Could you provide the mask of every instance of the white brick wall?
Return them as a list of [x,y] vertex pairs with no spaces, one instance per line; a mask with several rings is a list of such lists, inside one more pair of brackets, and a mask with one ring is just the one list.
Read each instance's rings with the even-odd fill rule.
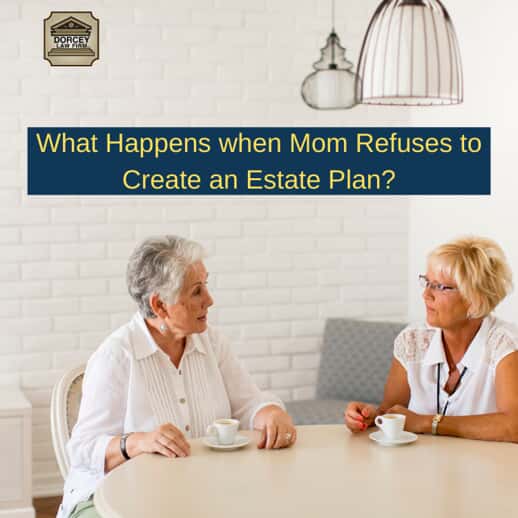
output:
[[[300,99],[300,83],[317,59],[330,27],[328,5],[315,0],[195,0],[191,1],[91,0],[87,5],[101,21],[101,60],[91,68],[53,68],[42,59],[41,34],[43,19],[54,9],[85,9],[84,3],[73,0],[58,5],[55,1],[3,0],[0,13],[2,79],[0,98],[0,385],[20,384],[34,405],[34,490],[37,495],[54,493],[61,485],[50,442],[49,403],[52,385],[65,369],[84,360],[112,329],[127,319],[133,310],[124,288],[125,259],[137,240],[154,233],[177,233],[202,241],[209,251],[210,283],[216,303],[213,320],[234,340],[235,349],[262,388],[273,390],[286,399],[313,397],[323,325],[326,317],[403,318],[406,312],[407,203],[405,199],[341,198],[205,198],[27,197],[26,192],[26,126],[33,125],[267,126],[294,125],[352,126],[405,124],[408,113],[390,109],[360,107],[348,112],[317,112],[306,107]],[[363,34],[377,0],[349,1],[337,4],[337,28],[350,58],[356,61]]]

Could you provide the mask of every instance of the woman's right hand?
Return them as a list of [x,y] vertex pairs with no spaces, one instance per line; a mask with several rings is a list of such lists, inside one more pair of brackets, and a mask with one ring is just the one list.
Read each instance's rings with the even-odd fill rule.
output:
[[190,446],[183,434],[179,429],[170,423],[166,423],[161,425],[155,430],[151,432],[139,432],[132,434],[128,437],[128,442],[133,437],[133,443],[139,453],[157,453],[170,458],[179,457],[185,457],[190,455]]
[[373,405],[361,402],[350,402],[347,406],[344,412],[344,421],[347,427],[354,433],[363,431],[372,425],[377,414],[377,408]]

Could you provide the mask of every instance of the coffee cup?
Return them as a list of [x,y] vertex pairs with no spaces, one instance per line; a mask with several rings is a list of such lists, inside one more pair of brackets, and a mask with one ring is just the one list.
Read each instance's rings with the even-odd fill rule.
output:
[[385,436],[390,440],[397,440],[401,435],[404,429],[406,417],[405,415],[397,414],[384,414],[386,415],[376,417],[375,422],[376,426],[381,429]]
[[237,433],[239,426],[239,421],[235,419],[230,419],[224,418],[222,419],[218,419],[208,426],[207,431],[207,435],[214,439],[218,444],[223,445],[229,445],[234,444]]

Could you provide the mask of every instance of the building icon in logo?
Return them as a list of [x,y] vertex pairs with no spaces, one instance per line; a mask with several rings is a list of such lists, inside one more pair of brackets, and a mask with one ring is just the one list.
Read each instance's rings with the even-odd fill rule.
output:
[[44,58],[54,66],[91,66],[99,57],[99,20],[93,16],[93,12],[51,12],[50,16],[44,20]]

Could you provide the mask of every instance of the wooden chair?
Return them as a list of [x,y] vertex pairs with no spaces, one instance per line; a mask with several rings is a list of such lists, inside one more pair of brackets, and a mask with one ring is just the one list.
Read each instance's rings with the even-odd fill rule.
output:
[[81,365],[65,373],[62,377],[55,385],[52,393],[50,410],[51,416],[51,432],[53,445],[57,461],[61,474],[64,479],[67,477],[70,467],[70,461],[66,449],[66,445],[71,435],[72,430],[77,420],[82,394],[82,384],[84,375],[85,365]]

